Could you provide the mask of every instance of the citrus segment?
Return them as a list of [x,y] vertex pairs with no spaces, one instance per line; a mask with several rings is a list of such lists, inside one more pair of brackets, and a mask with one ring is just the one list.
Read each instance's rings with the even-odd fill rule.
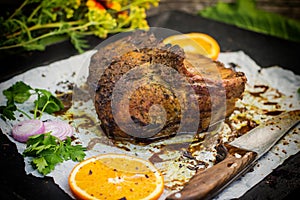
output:
[[185,52],[196,53],[209,57],[214,60],[216,60],[217,59],[220,52],[220,47],[217,41],[212,37],[206,34],[202,33],[186,33],[188,34],[173,35],[166,38],[163,42],[166,44],[178,45],[183,48]]
[[163,192],[164,186],[163,178],[161,174],[151,162],[138,158],[120,154],[103,154],[83,161],[74,167],[69,176],[69,182],[70,188],[76,198],[83,199],[124,199],[128,200],[133,199],[158,199]]

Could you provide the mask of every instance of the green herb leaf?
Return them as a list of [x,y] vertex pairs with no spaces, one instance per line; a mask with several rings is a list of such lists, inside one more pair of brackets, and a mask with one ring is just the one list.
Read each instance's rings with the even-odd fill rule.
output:
[[23,103],[29,99],[33,95],[37,95],[37,99],[34,101],[35,107],[34,113],[34,118],[36,118],[39,112],[41,118],[43,112],[50,114],[64,109],[64,106],[60,99],[59,99],[50,92],[44,89],[34,89],[30,86],[21,81],[17,82],[7,89],[3,91],[3,93],[7,99],[6,106],[0,106],[0,117],[5,120],[16,120],[14,113],[17,110],[24,114],[29,118],[32,118],[28,114],[21,110],[18,110],[16,103],[19,104]]
[[35,104],[41,112],[48,112],[46,113],[52,114],[52,113],[63,109],[64,107],[63,103],[56,97],[49,92],[49,91],[42,89],[35,89],[35,91],[39,94],[39,98],[34,102]]
[[46,46],[42,44],[35,42],[30,42],[32,43],[24,44],[23,46],[25,50],[30,51],[38,50],[41,51],[45,50]]
[[55,167],[59,163],[61,163],[66,160],[81,161],[85,158],[85,152],[83,152],[87,149],[79,145],[71,145],[71,139],[67,138],[65,141],[61,141],[57,138],[49,133],[44,133],[46,134],[42,134],[29,137],[25,151],[23,153],[24,156],[28,156],[33,158],[31,163],[33,167],[37,169],[41,174],[45,175],[51,172]]
[[79,34],[80,33],[74,32],[72,32],[69,34],[71,42],[74,46],[76,50],[80,53],[83,53],[85,48],[86,49],[89,48],[89,44],[88,46],[86,39],[85,41],[84,36]]
[[[39,135],[34,135],[30,137],[30,141],[29,139],[26,144],[27,144],[27,146],[39,145],[40,143],[44,141],[43,138],[44,140],[44,135],[42,134],[37,134]],[[26,149],[25,150],[26,152]]]
[[69,146],[69,152],[73,152],[71,153],[70,154],[71,160],[76,161],[82,161],[84,159],[85,155],[84,150],[85,152],[86,148],[84,148],[80,145],[77,145],[73,146]]
[[300,22],[296,20],[284,17],[278,14],[267,12],[256,8],[255,1],[253,0],[237,0],[236,3],[229,3],[219,2],[214,6],[206,8],[200,11],[199,14],[204,17],[231,24],[235,25],[239,27],[254,31],[286,39],[293,41],[300,42]]
[[76,145],[72,146],[71,143],[71,139],[69,138],[67,139],[66,139],[64,144],[61,148],[61,155],[65,158],[63,159],[68,160],[70,159],[74,161],[82,161],[84,159],[85,155],[84,151],[87,150],[80,145]]
[[47,162],[44,157],[36,157],[38,158],[34,158],[32,161],[32,164],[36,167],[39,172],[43,172],[46,170],[44,169],[48,167],[48,166]]
[[30,98],[31,94],[30,91],[32,88],[28,85],[21,81],[17,82],[9,88],[3,91],[3,93],[6,97],[9,102],[23,103]]
[[9,104],[6,106],[0,106],[0,117],[4,120],[6,121],[6,119],[10,120],[14,120],[16,119],[14,115],[14,111],[18,110],[17,109],[17,107],[13,104]]
[[51,96],[49,100],[49,102],[44,111],[50,114],[53,114],[51,113],[59,111],[65,108],[64,107],[64,106],[62,102],[57,98],[53,96]]
[[50,36],[40,40],[39,43],[40,44],[44,46],[45,47],[52,44],[61,42],[67,39],[68,37],[66,35],[62,34],[63,35],[56,35]]
[[17,82],[7,89],[3,91],[4,96],[7,98],[6,106],[0,106],[0,115],[2,119],[6,120],[6,119],[10,120],[14,120],[16,119],[14,113],[17,109],[17,107],[15,103],[23,103],[29,99],[32,94],[29,91],[33,89],[30,86],[21,81]]

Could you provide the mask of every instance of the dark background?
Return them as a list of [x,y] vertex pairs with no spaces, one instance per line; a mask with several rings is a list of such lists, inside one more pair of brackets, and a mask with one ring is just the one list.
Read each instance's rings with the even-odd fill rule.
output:
[[[300,75],[299,60],[299,56],[300,48],[299,43],[292,42],[244,30],[228,25],[205,19],[191,14],[175,11],[165,11],[158,13],[152,13],[148,19],[150,26],[170,28],[182,32],[202,32],[207,33],[216,38],[220,45],[222,52],[243,50],[247,54],[261,66],[264,67],[278,65],[291,70]],[[8,140],[5,135],[0,134],[0,199],[69,199],[70,197],[66,194],[53,182],[52,178],[38,178],[31,175],[26,175],[24,169],[24,164],[22,156],[17,153],[15,145]],[[292,156],[262,181],[239,199],[243,200],[250,199],[296,199],[300,192],[300,153]],[[45,52],[29,52],[8,57],[1,58],[0,63],[1,81],[7,80],[15,75],[37,66],[48,64],[54,61],[66,58],[77,53],[69,42],[65,41],[48,47]],[[102,40],[92,37],[88,39],[92,49]]]
[[[156,14],[160,14],[164,12],[172,10],[181,11],[191,14],[197,14],[201,10],[207,7],[215,5],[217,2],[232,3],[236,3],[238,0],[160,0],[159,7],[148,10],[148,16]],[[256,8],[264,11],[276,13],[289,18],[300,20],[300,0],[255,0]]]

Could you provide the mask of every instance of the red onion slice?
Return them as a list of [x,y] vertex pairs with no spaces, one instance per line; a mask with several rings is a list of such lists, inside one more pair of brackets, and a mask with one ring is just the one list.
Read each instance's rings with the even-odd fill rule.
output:
[[52,135],[60,139],[60,140],[64,140],[68,137],[70,137],[72,136],[74,131],[73,127],[69,124],[65,122],[61,121],[46,121],[45,123],[44,121],[45,131],[43,132],[48,133],[46,132],[51,132],[51,136]]
[[31,120],[26,120],[19,123],[13,126],[12,133],[13,138],[18,141],[21,142],[26,142],[30,136],[31,136],[44,133],[45,127],[44,128],[44,124],[42,121],[35,119]]

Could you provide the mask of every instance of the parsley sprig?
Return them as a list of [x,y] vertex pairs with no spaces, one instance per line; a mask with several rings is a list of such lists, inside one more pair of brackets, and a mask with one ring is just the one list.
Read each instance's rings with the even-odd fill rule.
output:
[[4,120],[14,120],[16,119],[15,115],[15,111],[18,111],[22,113],[31,120],[32,118],[29,113],[19,109],[17,105],[25,102],[32,96],[36,96],[36,101],[35,99],[34,104],[33,119],[41,119],[42,113],[47,112],[45,113],[51,114],[54,112],[62,110],[64,107],[63,103],[55,96],[50,92],[44,89],[34,88],[28,85],[21,81],[19,81],[7,89],[3,91],[4,96],[8,99],[5,106],[0,106],[0,117]]
[[[26,144],[26,148],[22,155],[32,157],[32,166],[38,170],[41,174],[45,175],[53,171],[57,164],[67,160],[80,161],[84,160],[86,148],[82,147],[82,145],[72,145],[72,141],[70,137],[63,141],[56,137],[51,135],[51,132],[29,137]],[[32,119],[29,113],[19,109],[17,105],[25,102],[31,98],[29,97],[35,97],[33,108],[34,108],[33,115],[33,119],[40,119],[43,113],[45,112],[50,114],[54,112],[59,111],[65,107],[62,102],[50,92],[44,89],[33,88],[20,80],[2,92],[7,99],[6,105],[0,106],[0,115],[3,120],[16,120],[15,111],[18,111],[22,113],[30,119]]]
[[33,158],[31,162],[32,166],[40,172],[41,174],[46,175],[55,169],[54,168],[57,164],[67,160],[79,161],[83,160],[85,156],[85,152],[83,152],[87,149],[79,145],[71,145],[71,138],[67,138],[66,140],[62,141],[48,133],[38,135],[31,136],[27,142],[27,147],[23,153],[24,156],[28,156]]

